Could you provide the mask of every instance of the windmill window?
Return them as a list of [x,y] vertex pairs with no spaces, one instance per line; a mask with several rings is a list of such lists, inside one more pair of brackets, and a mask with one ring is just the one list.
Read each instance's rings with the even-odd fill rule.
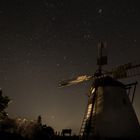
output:
[[91,93],[93,94],[95,92],[95,88],[93,87],[91,87]]

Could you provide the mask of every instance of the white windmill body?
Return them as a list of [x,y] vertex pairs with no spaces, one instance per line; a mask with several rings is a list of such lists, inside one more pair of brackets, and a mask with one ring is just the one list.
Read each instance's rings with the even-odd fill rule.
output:
[[96,137],[109,138],[120,138],[120,137],[124,138],[128,138],[133,137],[131,138],[139,137],[140,135],[140,129],[138,121],[135,113],[133,109],[132,105],[126,92],[125,86],[122,83],[115,80],[109,77],[101,77],[103,78],[96,79],[93,84],[93,88],[95,88],[94,92],[90,95],[88,105],[87,112],[85,116],[85,124],[82,132],[82,136],[90,138]]

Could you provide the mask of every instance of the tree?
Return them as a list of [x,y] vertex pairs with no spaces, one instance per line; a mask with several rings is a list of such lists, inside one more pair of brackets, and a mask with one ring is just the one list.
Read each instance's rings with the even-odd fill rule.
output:
[[8,106],[8,104],[10,100],[8,96],[2,96],[2,91],[0,88],[0,120],[6,118],[7,116],[7,112],[6,114],[5,110]]
[[37,119],[37,123],[40,125],[42,125],[42,119],[40,114]]

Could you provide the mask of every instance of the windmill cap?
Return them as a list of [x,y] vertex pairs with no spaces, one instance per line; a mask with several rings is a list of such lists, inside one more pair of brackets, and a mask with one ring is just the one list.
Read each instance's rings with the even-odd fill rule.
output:
[[119,81],[116,80],[108,76],[104,77],[102,77],[95,79],[95,80],[93,84],[95,87],[98,86],[115,86],[125,88],[125,85]]

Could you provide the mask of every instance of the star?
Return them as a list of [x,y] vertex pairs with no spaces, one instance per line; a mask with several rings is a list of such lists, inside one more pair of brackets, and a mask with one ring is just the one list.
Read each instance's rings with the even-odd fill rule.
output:
[[90,38],[90,34],[84,34],[83,38],[84,36],[84,39],[89,39]]
[[58,62],[56,66],[59,67],[60,65]]
[[65,56],[62,58],[65,60],[68,58]]
[[137,41],[136,39],[133,40],[135,44]]
[[98,14],[100,14],[100,16],[103,12],[103,9],[101,8],[99,9],[98,10]]

